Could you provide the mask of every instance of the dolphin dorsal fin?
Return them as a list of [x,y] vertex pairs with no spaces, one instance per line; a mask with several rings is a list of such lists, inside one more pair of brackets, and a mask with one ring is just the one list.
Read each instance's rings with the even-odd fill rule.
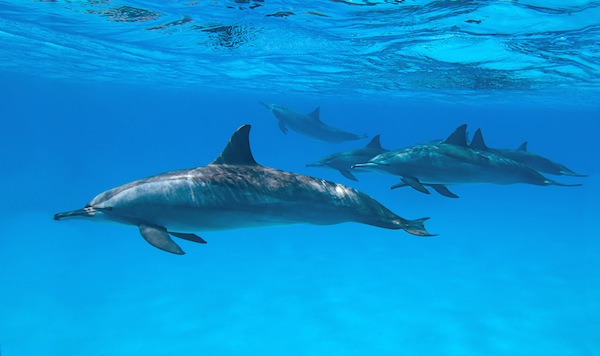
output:
[[519,151],[527,151],[527,146],[528,142],[526,141],[522,143],[517,149]]
[[214,161],[209,164],[213,165],[258,165],[252,155],[249,143],[249,132],[252,125],[244,125],[239,128],[236,131],[232,136],[227,145],[220,155]]
[[317,121],[320,121],[320,107],[318,107],[312,111],[308,116],[309,116]]
[[454,132],[443,141],[440,143],[445,144],[451,144],[460,146],[467,147],[467,137],[466,130],[467,126],[468,125],[464,124],[460,126],[454,131]]
[[475,149],[482,150],[489,150],[488,146],[486,145],[480,128],[475,133],[471,142],[470,147]]
[[380,136],[379,134],[375,136],[371,139],[371,140],[366,146],[367,148],[371,148],[383,150],[383,149],[380,143]]

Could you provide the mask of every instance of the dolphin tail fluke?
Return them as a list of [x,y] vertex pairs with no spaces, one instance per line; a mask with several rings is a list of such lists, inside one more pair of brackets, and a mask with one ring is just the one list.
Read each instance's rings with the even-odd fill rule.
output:
[[430,218],[428,217],[414,220],[409,220],[401,219],[400,223],[400,227],[407,232],[414,235],[419,236],[427,237],[428,236],[435,236],[435,235],[428,233],[423,223]]

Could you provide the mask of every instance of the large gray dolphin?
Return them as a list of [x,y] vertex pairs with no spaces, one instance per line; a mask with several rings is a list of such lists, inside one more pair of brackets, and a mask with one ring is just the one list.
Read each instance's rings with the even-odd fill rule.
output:
[[[314,163],[305,165],[308,167],[322,167],[331,168],[339,171],[342,175],[351,180],[358,181],[358,179],[349,171],[355,164],[367,161],[380,154],[389,151],[381,147],[380,140],[380,135],[376,135],[366,146],[358,149],[339,152],[327,156]],[[364,171],[358,168],[353,170],[359,172]]]
[[[430,186],[439,193],[448,197],[457,198],[457,195],[449,191],[446,185],[455,184],[485,183],[502,184],[524,183],[544,186],[549,185],[567,186],[567,184],[558,183],[543,176],[535,170],[527,166],[488,151],[483,151],[471,148],[467,145],[466,125],[461,125],[447,138],[439,143],[418,145],[388,152],[378,155],[366,163],[356,164],[355,167],[380,171],[401,177],[402,183],[392,187],[410,186],[418,191],[429,194],[426,186]],[[573,186],[580,184],[568,185]]]
[[540,155],[527,151],[527,142],[522,143],[517,150],[507,149],[497,149],[489,148],[486,144],[480,129],[478,129],[475,133],[471,142],[470,146],[475,149],[492,152],[499,155],[529,166],[534,169],[540,172],[556,175],[564,175],[580,177],[584,177],[587,175],[579,174],[564,166]]
[[359,135],[344,131],[330,126],[324,123],[320,119],[320,108],[316,108],[314,111],[307,115],[299,113],[291,109],[275,104],[267,104],[261,102],[261,104],[270,109],[278,121],[279,128],[286,135],[288,131],[288,127],[294,131],[300,134],[319,140],[332,143],[338,143],[346,141],[361,139],[367,137],[367,135]]
[[369,196],[352,188],[324,180],[258,165],[252,155],[249,144],[250,125],[244,125],[236,131],[219,157],[206,166],[169,172],[136,181],[105,191],[94,198],[82,209],[55,214],[55,220],[74,217],[113,221],[138,227],[141,234],[147,242],[160,249],[177,254],[185,253],[168,235],[201,243],[206,241],[192,233],[200,231],[305,223],[321,225],[355,222],[391,229],[402,229],[417,236],[431,236],[425,229],[423,222],[427,219],[407,220],[398,216]]

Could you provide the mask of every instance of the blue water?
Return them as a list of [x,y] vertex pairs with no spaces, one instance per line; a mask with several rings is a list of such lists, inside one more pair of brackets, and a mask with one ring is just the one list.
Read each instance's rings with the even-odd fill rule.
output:
[[[0,239],[0,355],[600,355],[600,243],[599,239],[600,191],[598,140],[600,133],[600,1],[511,1],[404,1],[354,0],[325,2],[237,1],[24,1],[0,1],[1,162]],[[328,226],[299,225],[197,233],[209,242],[204,245],[178,240],[187,255],[171,255],[146,244],[135,227],[77,221],[52,221],[55,212],[77,209],[104,190],[157,173],[209,164],[220,152],[236,128],[251,123],[250,141],[256,161],[264,165],[335,181],[364,191],[404,218],[431,217],[426,228],[438,237],[421,238],[402,232],[353,223]],[[462,185],[451,188],[461,199],[423,194],[409,188],[389,190],[399,179],[375,173],[361,174],[356,183],[331,170],[304,167],[325,155],[362,146],[369,140],[332,144],[313,140],[293,132],[282,135],[272,114],[258,102],[274,102],[307,114],[320,105],[322,121],[355,133],[380,134],[383,147],[392,149],[446,137],[460,124],[467,123],[471,134],[480,127],[490,147],[514,148],[527,139],[530,149],[589,177],[551,177],[564,183],[584,183],[581,187],[517,185]]]

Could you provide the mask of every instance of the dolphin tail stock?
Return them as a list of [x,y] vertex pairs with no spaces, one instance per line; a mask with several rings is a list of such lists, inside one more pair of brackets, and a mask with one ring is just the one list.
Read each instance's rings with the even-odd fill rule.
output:
[[413,235],[425,237],[437,236],[429,233],[424,226],[424,222],[431,218],[427,217],[413,220],[408,220],[401,218],[397,221],[398,227]]

